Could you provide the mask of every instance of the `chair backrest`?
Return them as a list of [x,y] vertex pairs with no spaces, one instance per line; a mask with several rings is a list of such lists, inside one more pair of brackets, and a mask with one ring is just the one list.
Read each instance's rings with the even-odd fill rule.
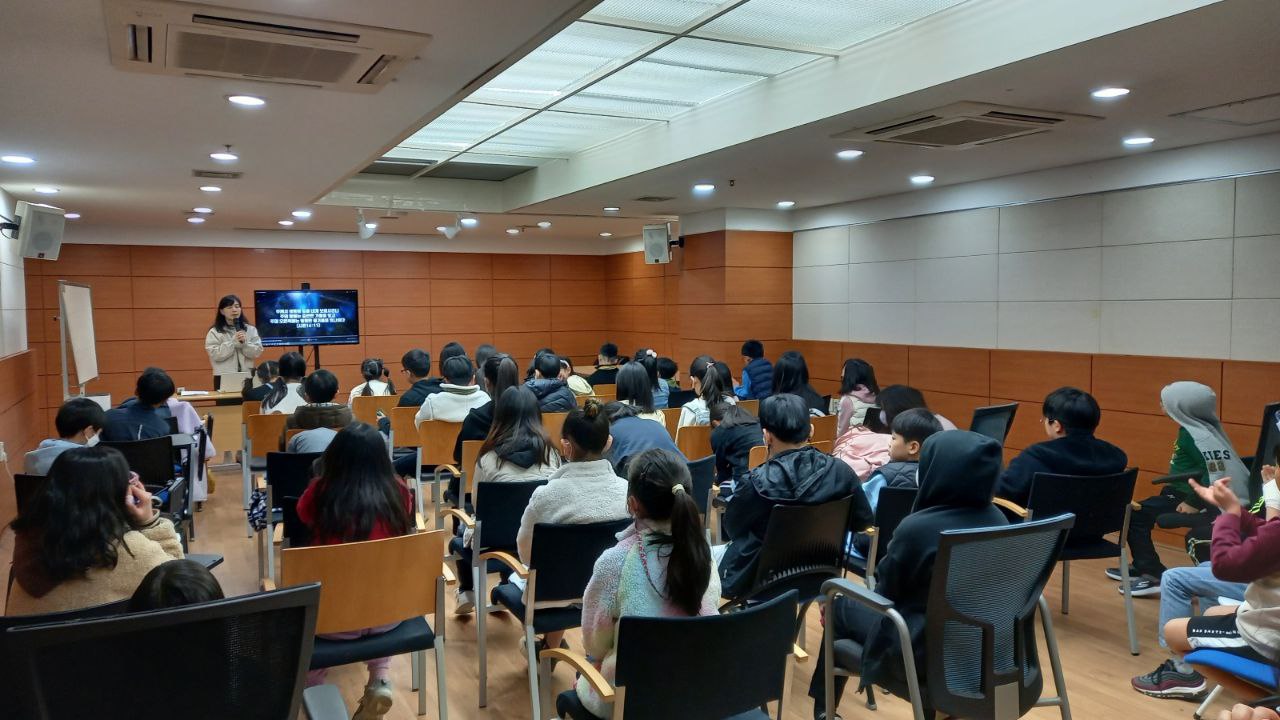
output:
[[759,410],[759,405],[760,401],[757,399],[744,399],[738,401],[737,405],[752,414],[758,416]]
[[997,704],[1007,707],[1010,692],[1016,693],[1019,717],[1028,711],[1040,697],[1043,681],[1036,646],[1035,614],[1038,602],[1065,543],[1074,518],[1068,515],[1003,527],[942,531],[932,578],[926,616],[927,667],[917,670],[928,679],[928,691],[934,708],[941,713],[958,717],[998,717]]
[[810,418],[811,423],[813,430],[810,439],[810,444],[815,444],[821,442],[832,443],[836,440],[837,419],[837,415],[825,415]]
[[542,412],[542,424],[549,438],[558,446],[558,441],[561,436],[564,424],[569,412]]
[[824,440],[822,441],[812,441],[807,444],[816,449],[821,453],[826,454],[831,454],[833,447],[833,442]]
[[978,433],[994,439],[1003,446],[1004,442],[1013,423],[1019,404],[1015,402],[1008,404],[975,408],[969,431]]
[[[189,720],[274,720],[297,716],[311,655],[320,593],[319,585],[313,585],[151,612],[25,627],[6,633],[9,653],[33,702],[28,714],[4,716],[47,720],[88,716],[103,720],[130,720],[155,714],[159,700],[156,694],[139,687],[139,682],[159,681],[166,697],[174,699],[182,717]],[[163,649],[176,647],[178,655]]]
[[474,495],[475,489],[475,471],[479,456],[479,450],[483,444],[483,440],[466,440],[462,442],[461,461],[461,469],[466,478],[467,486],[463,492]]
[[247,424],[248,418],[252,415],[261,414],[261,401],[248,400],[244,400],[241,405],[242,411],[242,424]]
[[285,447],[287,448],[289,443],[295,436],[299,434],[305,430],[304,428],[287,428],[285,431]]
[[696,391],[689,389],[680,390],[671,390],[668,397],[668,407],[679,409],[685,404],[695,399],[697,395]]
[[298,518],[296,508],[297,502],[315,476],[313,465],[323,453],[303,453],[269,452],[266,456],[266,482],[271,487],[273,506],[281,509],[285,536],[293,546],[304,546],[310,543],[310,529]]
[[396,407],[399,399],[398,395],[373,395],[369,396],[357,396],[353,399],[351,407],[354,418],[358,421],[377,426],[378,422],[377,411],[381,410],[385,415],[390,415],[392,409]]
[[422,449],[421,461],[423,465],[451,465],[453,461],[453,451],[462,423],[439,420],[428,420],[419,424],[417,430],[419,442]]
[[882,558],[897,527],[912,512],[918,492],[918,488],[897,488],[885,487],[880,490],[875,513],[876,536],[875,540],[878,544],[880,557]]
[[139,475],[141,482],[148,487],[166,486],[174,480],[174,449],[172,437],[167,435],[149,439],[129,441],[102,441],[99,446],[115,448],[123,454],[131,470]]
[[681,406],[675,406],[662,409],[659,411],[663,414],[664,424],[669,434],[674,441],[679,427],[679,419],[681,412]]
[[675,439],[677,447],[686,459],[698,459],[714,454],[710,442],[710,436],[712,429],[709,425],[692,425],[679,428]]
[[842,573],[852,497],[845,497],[818,505],[776,505],[772,508],[759,556],[755,580],[747,595],[757,598],[774,596],[779,591],[799,589],[802,601],[819,595],[821,583]]
[[593,392],[593,394],[587,395],[581,395],[576,397],[577,403],[579,407],[583,407],[588,400],[595,400],[603,404],[607,404],[616,401],[616,395],[612,394],[600,394],[597,392]]
[[715,461],[714,455],[687,462],[687,467],[691,477],[692,493],[700,513],[705,516],[708,511],[709,493],[716,480]]
[[595,384],[592,389],[593,390],[592,394],[596,396],[604,396],[612,398],[616,397],[616,384]]
[[1090,477],[1036,473],[1033,478],[1027,508],[1032,519],[1069,513],[1075,516],[1071,538],[1093,539],[1122,530],[1127,509],[1133,497],[1137,476],[1137,467],[1116,474]]
[[369,541],[286,549],[282,551],[280,561],[281,583],[285,586],[318,582],[323,586],[315,632],[334,633],[396,623],[410,618],[434,614],[437,606],[437,579],[442,576],[445,537],[443,531],[438,530]]
[[573,600],[581,598],[592,575],[596,561],[603,552],[617,543],[616,535],[629,527],[633,520],[626,519],[585,524],[557,524],[537,523],[534,529],[529,567],[536,572],[535,598],[539,602],[551,602]]
[[1258,442],[1254,454],[1254,462],[1247,464],[1251,467],[1248,485],[1250,498],[1254,500],[1261,497],[1263,484],[1261,474],[1262,465],[1275,464],[1277,445],[1280,445],[1280,401],[1267,404],[1263,411]]
[[765,463],[768,459],[768,448],[763,445],[758,445],[750,448],[749,452],[748,469],[753,469]]
[[253,457],[263,457],[269,452],[278,451],[280,439],[284,432],[288,416],[281,413],[257,414],[248,417],[246,435],[249,442]]
[[475,485],[473,498],[475,517],[480,529],[478,544],[473,551],[493,549],[508,549],[516,547],[516,540],[523,514],[535,489],[547,484],[546,480],[515,482],[482,482]]
[[42,489],[48,477],[41,475],[14,474],[14,485],[16,500],[16,510],[20,516],[29,504]]
[[[666,720],[670,718],[722,718],[744,714],[782,697],[787,690],[787,667],[792,652],[798,601],[795,591],[740,612],[695,618],[672,618],[625,616],[619,621],[615,683],[623,691],[624,716],[633,720]],[[697,678],[705,675],[708,668],[733,668],[733,682],[673,682],[672,678]]]
[[391,430],[394,436],[395,447],[420,448],[420,441],[415,419],[420,407],[402,407],[396,406],[388,413]]

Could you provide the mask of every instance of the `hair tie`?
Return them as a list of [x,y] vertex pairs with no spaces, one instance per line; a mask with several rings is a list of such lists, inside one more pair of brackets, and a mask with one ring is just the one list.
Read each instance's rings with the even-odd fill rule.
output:
[[650,357],[656,358],[657,356],[656,351],[655,351],[651,349],[647,349],[646,351],[646,355]]
[[672,487],[672,491],[673,495],[679,495],[685,492],[685,489],[683,485],[678,483]]

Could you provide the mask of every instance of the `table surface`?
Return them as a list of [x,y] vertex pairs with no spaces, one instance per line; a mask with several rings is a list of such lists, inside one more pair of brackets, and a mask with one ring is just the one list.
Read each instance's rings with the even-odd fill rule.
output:
[[188,402],[193,405],[197,405],[205,403],[231,400],[242,401],[243,399],[241,393],[237,391],[218,391],[202,395],[197,395],[177,396],[177,400]]

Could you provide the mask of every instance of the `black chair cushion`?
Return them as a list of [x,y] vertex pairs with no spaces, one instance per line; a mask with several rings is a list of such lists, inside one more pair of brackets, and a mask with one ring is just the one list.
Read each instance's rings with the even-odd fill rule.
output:
[[[546,608],[535,611],[533,629],[539,634],[577,627],[581,625],[581,606]],[[494,587],[491,593],[491,601],[508,609],[523,624],[526,610],[522,591],[512,583],[503,583]]]
[[863,645],[851,639],[839,639],[833,643],[836,667],[856,675],[861,675],[864,651]]
[[[585,708],[581,702],[575,690],[571,689],[558,695],[556,701],[556,712],[558,717],[573,720],[603,720]],[[770,720],[770,715],[757,709],[728,717],[723,720]]]
[[1118,558],[1121,550],[1119,545],[1101,538],[1069,538],[1058,560],[1065,561],[1110,558]]
[[325,668],[434,648],[435,635],[427,621],[420,616],[404,621],[389,631],[352,640],[331,640],[316,636],[310,667],[314,669]]

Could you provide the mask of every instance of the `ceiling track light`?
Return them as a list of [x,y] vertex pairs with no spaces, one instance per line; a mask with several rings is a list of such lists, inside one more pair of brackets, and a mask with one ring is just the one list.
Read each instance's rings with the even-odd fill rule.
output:
[[359,238],[363,240],[369,240],[375,235],[378,225],[376,222],[367,221],[364,212],[363,208],[358,208],[356,215],[356,227]]

